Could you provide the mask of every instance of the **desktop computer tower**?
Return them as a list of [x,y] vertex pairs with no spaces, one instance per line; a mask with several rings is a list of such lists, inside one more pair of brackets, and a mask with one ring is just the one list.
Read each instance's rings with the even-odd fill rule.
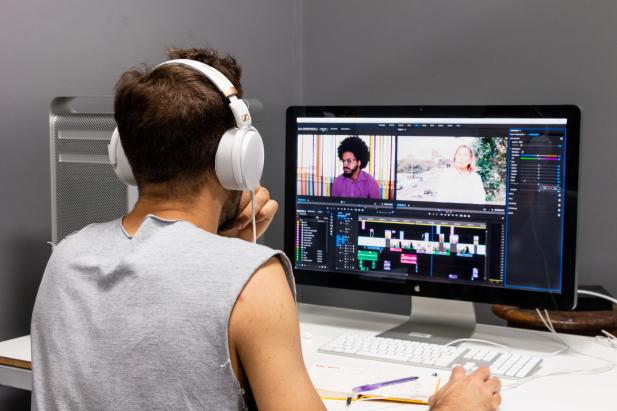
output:
[[[118,180],[109,162],[107,147],[116,124],[113,113],[111,96],[89,97],[58,97],[52,101],[50,109],[51,216],[52,220],[52,236],[51,241],[55,244],[68,235],[92,223],[109,221],[118,218],[131,209],[138,197],[137,187],[127,187]],[[259,128],[263,117],[263,104],[257,99],[246,99],[253,119],[253,125]]]
[[[119,217],[127,212],[133,192],[118,180],[108,160],[107,147],[113,131],[116,126],[112,110],[105,110],[96,108],[104,105],[111,106],[111,97],[59,97],[52,101],[50,109],[50,146],[52,241],[54,245],[68,235],[92,223],[108,221]],[[90,109],[82,110],[75,109],[78,103],[83,103],[83,107],[95,107]]]

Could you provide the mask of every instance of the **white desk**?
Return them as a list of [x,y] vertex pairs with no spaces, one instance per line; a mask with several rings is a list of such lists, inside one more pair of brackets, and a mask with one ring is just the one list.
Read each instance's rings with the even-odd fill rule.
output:
[[[617,367],[608,373],[589,375],[562,375],[536,379],[511,390],[507,388],[512,380],[504,380],[502,411],[536,410],[549,411],[556,409],[563,411],[573,410],[615,411],[617,407],[614,391],[617,386]],[[302,338],[302,345],[305,362],[308,367],[317,362],[359,368],[401,370],[409,370],[410,366],[317,353],[317,349],[331,339],[345,332],[375,334],[397,325],[406,319],[401,316],[299,304],[299,311],[302,331],[311,333],[313,338]],[[478,325],[475,337],[501,342],[508,345],[517,351],[532,351],[537,355],[542,352],[548,353],[558,349],[559,345],[548,340],[548,333],[484,325]],[[545,358],[539,375],[565,370],[587,370],[604,366],[601,361],[587,358],[571,353]],[[601,346],[593,338],[562,334],[563,338],[576,350],[617,362],[617,350]],[[365,402],[356,403],[348,409],[342,401],[325,401],[329,410],[413,410],[424,411],[426,406]],[[0,384],[31,390],[31,370],[12,366],[0,365]],[[30,362],[30,338],[26,336],[0,343],[0,359],[10,358]],[[444,381],[448,379],[449,371],[437,370]]]
[[31,390],[32,377],[31,376],[31,361],[30,336],[24,336],[14,339],[0,342],[0,385],[4,385],[29,390]]
[[[511,390],[506,389],[513,380],[503,380],[504,391],[501,411],[540,410],[579,411],[583,410],[604,411],[617,411],[617,399],[614,392],[617,387],[617,367],[609,372],[591,375],[562,375],[536,379]],[[384,331],[404,321],[407,317],[384,314],[300,304],[300,319],[302,331],[312,333],[312,339],[303,338],[302,343],[304,358],[307,368],[316,363],[374,369],[409,370],[410,366],[317,353],[317,349],[328,341],[345,332],[373,334]],[[560,345],[549,340],[549,333],[478,324],[474,337],[490,340],[508,345],[516,351],[526,351],[533,350],[535,355],[553,352],[560,348]],[[570,353],[545,358],[541,369],[536,373],[541,375],[553,372],[571,370],[586,370],[603,367],[607,363]],[[599,345],[593,338],[564,334],[560,334],[575,350],[617,362],[617,350]],[[348,410],[342,401],[325,401],[329,410],[343,410],[347,411],[364,410],[427,410],[426,406],[363,402],[356,403]],[[449,375],[449,371],[437,370],[445,383]]]

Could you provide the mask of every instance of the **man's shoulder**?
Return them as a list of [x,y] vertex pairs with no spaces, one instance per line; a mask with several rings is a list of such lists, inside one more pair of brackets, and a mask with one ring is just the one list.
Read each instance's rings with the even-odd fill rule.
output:
[[362,179],[367,180],[371,182],[375,182],[376,184],[376,179],[370,174],[367,172],[363,170],[362,170],[360,174]]
[[206,231],[192,225],[188,228],[190,235],[182,229],[183,235],[177,239],[183,242],[192,249],[196,249],[205,250],[201,253],[207,258],[216,255],[223,257],[227,256],[240,263],[246,263],[259,261],[281,253],[281,251],[272,248],[268,246],[233,237],[228,237]]
[[107,222],[90,224],[68,235],[62,239],[56,244],[52,244],[52,252],[46,266],[46,272],[55,272],[62,275],[66,274],[68,266],[84,256],[93,255],[100,255],[103,249],[109,247],[112,242],[110,234],[114,232],[113,230],[118,228],[119,220]]
[[55,250],[66,248],[70,248],[78,246],[78,245],[87,243],[90,239],[94,241],[105,241],[105,235],[113,232],[120,228],[120,219],[110,221],[101,223],[93,223],[86,226],[69,234],[58,242],[56,245],[53,245]]
[[241,239],[233,237],[227,237],[219,235],[215,235],[215,240],[223,247],[227,247],[243,251],[248,253],[267,254],[271,254],[273,255],[280,252],[266,245],[251,242]]

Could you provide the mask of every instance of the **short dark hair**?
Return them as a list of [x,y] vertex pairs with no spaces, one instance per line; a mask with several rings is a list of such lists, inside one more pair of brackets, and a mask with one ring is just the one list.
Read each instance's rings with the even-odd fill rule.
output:
[[357,160],[361,161],[360,169],[364,169],[370,160],[370,156],[369,149],[365,142],[360,138],[356,136],[352,136],[344,139],[340,144],[338,148],[338,156],[341,160],[344,152],[352,152]]
[[[148,185],[166,183],[169,193],[196,193],[214,169],[216,151],[221,137],[226,130],[235,126],[235,121],[224,96],[204,75],[186,67],[169,65],[154,69],[131,69],[123,74],[117,84],[114,105],[115,117],[121,137],[121,141],[141,192]],[[219,70],[232,82],[238,91],[238,97],[243,96],[240,82],[241,70],[234,58],[230,56],[220,57],[217,51],[212,49],[179,49],[173,48],[168,50],[169,59],[183,58],[201,61]]]

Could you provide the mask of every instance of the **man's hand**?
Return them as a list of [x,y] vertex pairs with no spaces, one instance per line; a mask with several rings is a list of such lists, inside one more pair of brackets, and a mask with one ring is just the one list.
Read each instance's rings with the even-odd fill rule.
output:
[[500,396],[501,383],[499,379],[490,377],[490,372],[488,368],[482,367],[472,374],[466,375],[462,367],[458,366],[453,369],[448,383],[429,399],[430,411],[496,411],[501,402],[501,394]]
[[[270,198],[269,191],[265,188],[260,186],[255,191],[255,197],[254,201],[257,238],[261,237],[271,223],[278,208],[278,203]],[[235,237],[243,239],[247,241],[252,241],[253,237],[252,220],[252,211],[250,198],[250,192],[244,191],[241,198],[238,217],[235,220],[233,228],[220,233],[222,235],[229,237]]]

